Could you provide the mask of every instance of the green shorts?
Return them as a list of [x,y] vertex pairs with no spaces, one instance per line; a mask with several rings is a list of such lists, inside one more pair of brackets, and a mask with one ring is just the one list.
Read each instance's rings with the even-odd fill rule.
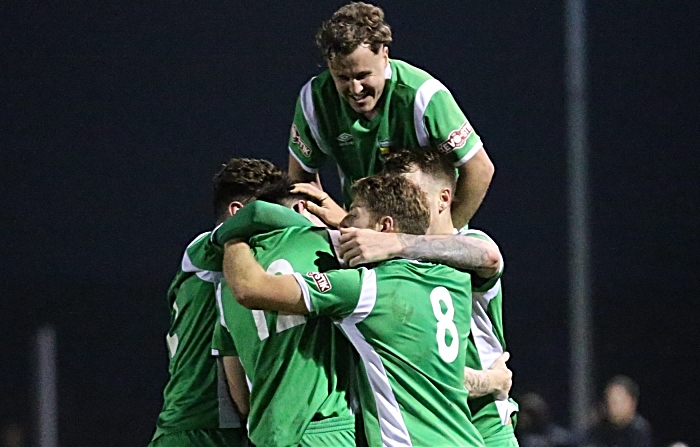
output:
[[171,433],[165,433],[152,440],[148,446],[151,447],[233,447],[248,447],[247,434],[245,428],[232,428],[230,429],[208,429],[188,430]]
[[513,425],[506,425],[508,426],[503,426],[503,428],[493,435],[483,439],[486,447],[518,447],[518,442],[515,436],[514,431]]
[[336,417],[310,423],[300,441],[299,447],[355,447],[355,420],[354,416],[345,416],[341,417]]

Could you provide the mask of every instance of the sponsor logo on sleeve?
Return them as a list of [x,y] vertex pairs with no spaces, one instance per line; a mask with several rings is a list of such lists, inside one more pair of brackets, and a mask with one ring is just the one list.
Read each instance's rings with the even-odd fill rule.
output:
[[442,143],[438,146],[439,150],[444,153],[448,153],[456,149],[460,149],[465,145],[468,138],[471,134],[473,130],[467,119],[464,123],[460,128],[456,130],[451,132],[446,141]]
[[331,284],[326,274],[318,272],[310,272],[306,274],[315,281],[318,290],[322,293],[328,292],[332,288]]
[[337,137],[340,146],[347,146],[352,145],[354,144],[353,137],[351,134],[347,133],[343,133]]
[[293,123],[291,130],[291,136],[292,142],[296,144],[304,156],[309,157],[311,154],[311,149],[302,139],[297,126]]

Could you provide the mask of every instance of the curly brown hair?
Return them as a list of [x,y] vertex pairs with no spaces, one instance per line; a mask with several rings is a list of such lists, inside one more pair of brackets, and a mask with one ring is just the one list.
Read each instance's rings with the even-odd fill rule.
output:
[[376,54],[382,46],[386,46],[392,42],[392,34],[390,26],[385,22],[383,9],[376,6],[362,2],[355,2],[346,5],[337,10],[330,19],[324,22],[316,35],[316,43],[321,50],[324,57],[327,61],[331,61],[338,55],[349,55],[359,46],[365,44]]
[[238,201],[245,205],[256,198],[262,190],[270,185],[283,180],[285,174],[270,162],[262,159],[238,158],[231,158],[227,163],[223,164],[213,178],[214,188],[214,198],[213,203],[216,215],[217,221],[221,221],[225,218],[229,204],[234,201]]
[[430,224],[430,212],[426,194],[411,181],[399,175],[378,174],[358,180],[352,186],[352,190],[355,195],[354,201],[368,209],[373,219],[378,219],[384,216],[392,217],[399,232],[410,234],[422,235],[426,233]]

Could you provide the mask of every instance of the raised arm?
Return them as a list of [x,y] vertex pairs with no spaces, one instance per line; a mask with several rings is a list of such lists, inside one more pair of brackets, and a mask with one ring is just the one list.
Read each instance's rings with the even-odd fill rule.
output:
[[440,263],[464,270],[471,270],[478,276],[485,278],[494,277],[500,270],[502,261],[497,247],[492,243],[483,239],[461,235],[430,235],[424,236],[396,233],[382,233],[365,229],[350,228],[341,230],[339,255],[352,267],[362,264],[376,262],[396,257],[412,259],[422,259]]
[[254,258],[247,243],[232,241],[226,243],[223,264],[223,270],[226,281],[237,301],[246,308],[285,312],[292,314],[308,314],[308,310],[304,301],[301,288],[293,275],[272,275],[267,273]]
[[290,154],[288,164],[288,174],[291,179],[296,182],[311,183],[318,188],[322,190],[319,174],[306,171],[293,155]]
[[456,189],[451,209],[453,221],[457,228],[461,228],[469,222],[481,204],[485,196],[492,179],[495,170],[494,166],[483,147],[468,160],[468,161],[458,168],[459,175]]

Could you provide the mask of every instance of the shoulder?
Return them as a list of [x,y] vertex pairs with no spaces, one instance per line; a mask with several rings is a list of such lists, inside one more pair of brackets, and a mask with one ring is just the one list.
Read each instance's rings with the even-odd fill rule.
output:
[[394,59],[390,59],[391,69],[392,67],[393,76],[396,80],[397,84],[411,88],[416,90],[427,81],[435,79],[430,74],[423,70],[404,61]]
[[331,92],[335,92],[335,87],[332,76],[328,70],[325,71],[316,76],[312,77],[302,88],[302,93],[306,88],[310,88],[314,94],[322,94]]

